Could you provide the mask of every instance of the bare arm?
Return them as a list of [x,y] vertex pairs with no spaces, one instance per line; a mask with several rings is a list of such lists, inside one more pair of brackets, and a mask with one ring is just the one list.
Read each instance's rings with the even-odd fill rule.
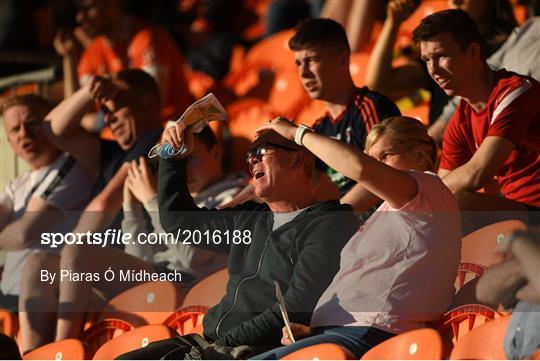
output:
[[340,202],[343,204],[350,204],[354,208],[355,212],[364,212],[369,210],[380,202],[381,202],[381,199],[370,192],[364,187],[360,184],[355,184],[345,195],[341,197]]
[[387,95],[399,95],[419,88],[428,86],[424,70],[418,63],[411,63],[397,67],[392,66],[393,55],[393,51],[399,27],[404,20],[412,14],[416,7],[414,2],[408,0],[390,1],[387,10],[387,17],[385,21],[381,32],[370,57],[366,74],[366,83],[369,88],[378,91]]
[[351,52],[355,53],[361,49],[370,39],[373,27],[378,17],[383,16],[383,11],[384,6],[377,0],[366,0],[364,1],[353,1],[347,19],[346,30],[351,48]]
[[[313,132],[305,132],[303,139],[304,146],[325,163],[347,177],[361,183],[367,191],[388,202],[391,207],[398,209],[408,203],[418,192],[416,181],[406,172],[388,166],[370,157],[352,146]],[[297,126],[283,118],[272,119],[272,123],[258,129],[263,132],[268,129],[272,129],[288,139],[293,140],[296,132]],[[397,183],[401,187],[395,187]]]
[[54,47],[57,53],[62,56],[63,64],[63,71],[64,79],[63,83],[64,89],[64,98],[66,98],[73,94],[79,87],[77,68],[78,61],[82,51],[82,47],[74,33],[59,31],[54,38]]
[[73,232],[78,233],[83,233],[88,231],[97,232],[102,231],[112,224],[117,214],[121,209],[123,197],[123,185],[127,175],[129,166],[126,162],[119,170],[103,190],[89,203],[78,222]]
[[513,142],[505,138],[493,136],[487,136],[473,156],[468,162],[457,168],[451,171],[443,169],[439,170],[439,175],[447,186],[452,192],[465,191],[474,191],[482,187],[494,177],[507,159],[512,151],[515,147]]
[[501,304],[506,308],[510,308],[515,304],[517,300],[515,296],[517,290],[523,286],[526,282],[518,264],[515,259],[508,259],[487,269],[481,277],[477,285],[476,294],[478,300],[496,307]]
[[32,197],[29,202],[27,209],[21,217],[13,221],[5,226],[0,233],[0,249],[9,250],[18,250],[31,247],[39,243],[41,233],[45,232],[49,232],[54,228],[54,224],[63,218],[61,212],[55,207],[49,204],[43,199],[36,197]]
[[85,113],[92,108],[96,101],[102,102],[108,99],[112,99],[117,91],[116,86],[108,79],[95,76],[90,84],[83,87],[63,101],[50,112],[43,123],[44,131],[48,138],[64,151],[69,153],[88,169],[96,173],[100,171],[100,146],[99,139],[83,130],[80,126],[81,120]]

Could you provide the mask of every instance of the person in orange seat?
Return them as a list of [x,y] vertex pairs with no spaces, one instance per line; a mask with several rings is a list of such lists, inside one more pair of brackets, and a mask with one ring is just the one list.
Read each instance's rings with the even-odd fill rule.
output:
[[372,347],[396,334],[423,327],[436,320],[446,311],[454,295],[454,283],[460,258],[460,220],[458,204],[450,191],[433,171],[436,165],[437,155],[435,143],[418,120],[406,117],[394,117],[385,120],[371,130],[366,140],[365,153],[328,137],[311,132],[302,132],[301,128],[281,118],[275,119],[260,131],[271,129],[288,139],[295,139],[323,161],[357,182],[385,201],[345,246],[341,253],[340,269],[317,303],[309,324],[292,323],[293,342],[284,328],[282,342],[285,346],[253,357],[257,359],[278,359],[301,348],[322,343],[336,343],[346,348],[359,358]]

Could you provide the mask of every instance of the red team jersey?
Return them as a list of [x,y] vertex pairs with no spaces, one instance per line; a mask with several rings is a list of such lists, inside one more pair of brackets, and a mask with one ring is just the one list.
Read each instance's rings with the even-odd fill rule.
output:
[[98,36],[84,52],[78,66],[78,74],[81,85],[85,84],[92,75],[102,75],[117,72],[129,68],[140,68],[153,76],[159,84],[162,98],[162,115],[163,119],[177,118],[192,102],[192,97],[189,92],[186,78],[183,69],[184,60],[172,39],[163,29],[146,25],[139,20],[132,18],[126,21],[125,31],[126,35],[126,43],[118,44],[113,47],[106,37]]
[[443,147],[440,169],[452,170],[468,162],[486,137],[491,136],[503,137],[513,142],[516,147],[496,174],[503,194],[505,198],[540,208],[540,84],[534,79],[503,70],[495,72],[494,84],[486,108],[480,112],[476,113],[467,102],[462,100],[448,126],[443,139]]

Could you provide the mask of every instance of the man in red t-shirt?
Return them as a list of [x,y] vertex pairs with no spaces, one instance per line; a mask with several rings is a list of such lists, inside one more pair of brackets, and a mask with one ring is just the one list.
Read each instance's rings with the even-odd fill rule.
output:
[[122,8],[119,0],[79,0],[78,4],[77,21],[84,32],[94,39],[82,54],[77,64],[76,59],[66,51],[64,55],[64,75],[74,77],[71,91],[78,90],[77,78],[81,86],[86,85],[94,75],[106,75],[130,68],[139,68],[147,72],[155,78],[159,85],[163,105],[161,114],[163,119],[177,118],[194,101],[188,89],[187,81],[183,69],[184,60],[173,40],[166,31],[161,28],[147,25],[140,20],[127,16]]
[[[513,211],[537,210],[540,205],[540,104],[540,84],[534,79],[503,70],[494,71],[488,67],[482,47],[482,39],[474,22],[467,14],[459,10],[447,10],[427,16],[415,30],[413,36],[431,76],[449,96],[461,96],[461,103],[450,122],[443,139],[442,157],[439,174],[445,183],[458,197],[462,210],[488,211]],[[473,192],[488,184],[496,176],[502,197]],[[501,217],[492,212],[488,217],[491,222]]]

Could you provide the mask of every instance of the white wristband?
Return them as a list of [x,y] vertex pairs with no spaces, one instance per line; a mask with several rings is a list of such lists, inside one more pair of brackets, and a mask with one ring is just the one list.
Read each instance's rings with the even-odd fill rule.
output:
[[299,146],[303,146],[302,139],[304,135],[307,130],[310,130],[310,128],[303,124],[300,124],[296,131],[294,139],[295,143],[299,145]]

